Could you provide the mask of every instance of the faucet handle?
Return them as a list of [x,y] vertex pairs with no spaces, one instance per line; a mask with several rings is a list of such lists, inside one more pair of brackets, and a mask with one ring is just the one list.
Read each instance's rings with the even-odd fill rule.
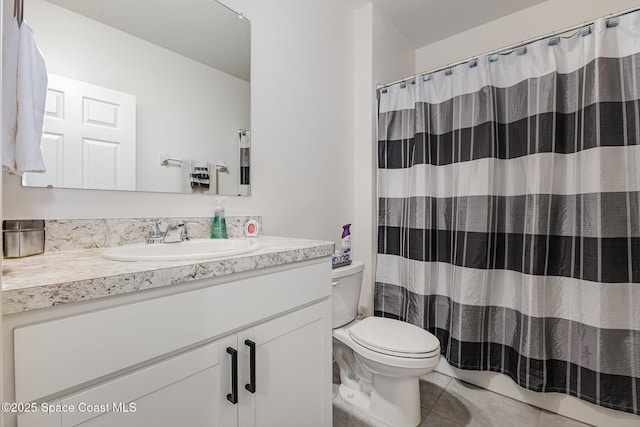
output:
[[187,241],[191,240],[191,236],[189,234],[188,224],[196,224],[199,222],[197,221],[192,221],[186,220],[188,221],[182,221],[182,228],[181,237],[183,241]]
[[149,224],[149,232],[146,238],[146,243],[149,244],[157,243],[161,243],[163,239],[160,232],[159,222],[157,220],[153,220],[151,224]]
[[149,237],[160,237],[160,232],[159,221],[157,220],[153,220],[151,224],[149,226],[150,228]]

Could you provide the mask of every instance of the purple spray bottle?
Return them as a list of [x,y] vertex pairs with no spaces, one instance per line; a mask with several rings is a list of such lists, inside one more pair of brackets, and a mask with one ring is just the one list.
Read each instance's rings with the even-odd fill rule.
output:
[[342,253],[350,253],[351,247],[351,239],[350,228],[351,224],[346,224],[343,226],[342,241]]

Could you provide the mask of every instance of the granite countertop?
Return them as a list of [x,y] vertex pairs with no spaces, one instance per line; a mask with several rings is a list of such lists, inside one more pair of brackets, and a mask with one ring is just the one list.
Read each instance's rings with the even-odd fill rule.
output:
[[164,262],[123,262],[106,260],[100,256],[105,248],[58,251],[20,259],[4,259],[2,267],[3,311],[4,315],[92,299],[220,276],[332,255],[334,250],[333,242],[266,236],[256,237],[261,242],[261,248],[254,252],[214,259]]

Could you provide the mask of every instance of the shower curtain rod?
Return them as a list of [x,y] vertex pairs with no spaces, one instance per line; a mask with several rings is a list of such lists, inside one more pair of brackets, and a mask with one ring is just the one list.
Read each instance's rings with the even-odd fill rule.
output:
[[[392,86],[396,84],[411,81],[417,77],[435,73],[441,71],[452,68],[458,65],[464,64],[483,56],[487,56],[509,52],[534,42],[557,36],[565,33],[578,30],[592,25],[596,20],[601,18],[596,19],[572,26],[567,28],[519,42],[511,45],[487,52],[483,54],[470,57],[463,60],[452,63],[426,71],[421,72],[406,78],[400,79],[390,83],[376,85],[378,90]],[[625,15],[640,10],[640,6],[636,6],[622,11],[606,15],[605,18],[613,18]]]

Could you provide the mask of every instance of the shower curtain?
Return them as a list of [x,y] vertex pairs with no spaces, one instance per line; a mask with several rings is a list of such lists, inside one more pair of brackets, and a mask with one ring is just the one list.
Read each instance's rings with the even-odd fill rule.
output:
[[611,19],[602,19],[569,38],[541,40],[508,54],[485,56],[475,61],[379,90],[378,171],[378,246],[375,292],[375,315],[400,319],[422,327],[439,337],[443,356],[456,368],[502,372],[521,386],[539,392],[562,392],[608,408],[640,414],[640,18],[638,12]]

